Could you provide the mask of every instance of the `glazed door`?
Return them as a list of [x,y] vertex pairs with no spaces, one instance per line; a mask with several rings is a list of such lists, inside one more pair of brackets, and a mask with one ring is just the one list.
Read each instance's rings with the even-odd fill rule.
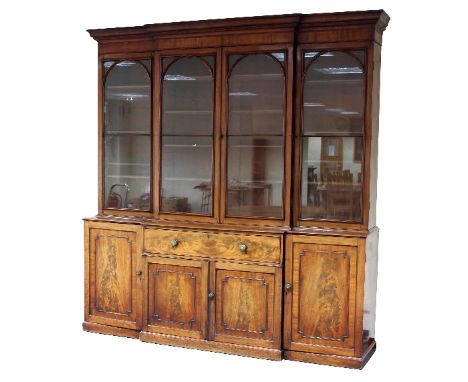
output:
[[261,224],[279,225],[287,221],[289,193],[289,165],[289,155],[290,145],[288,132],[290,128],[289,116],[290,88],[289,74],[291,52],[285,46],[256,51],[251,48],[235,48],[225,49],[223,94],[222,143],[223,150],[222,169],[222,218],[227,222],[238,222],[246,218],[254,219]]
[[[117,224],[94,224],[86,233],[86,271],[85,321],[130,329],[141,329],[141,311],[139,303],[140,299],[139,257],[140,253],[138,232],[141,228],[133,226],[125,226],[126,230],[119,230]],[[135,227],[135,231],[130,230]]]
[[134,60],[103,60],[102,65],[102,137],[102,154],[103,158],[101,199],[103,208],[114,215],[122,211],[132,210],[132,214],[149,214],[152,210],[152,162],[151,158],[152,132],[152,59],[136,59]]
[[357,264],[357,247],[352,246],[295,242],[292,246],[292,252],[287,254],[289,273],[286,277],[285,294],[285,348],[291,350],[350,355],[354,354]]
[[343,222],[358,225],[363,222],[363,193],[365,176],[364,155],[364,145],[366,89],[366,71],[365,50],[318,50],[301,48],[298,68],[302,68],[302,73],[298,73],[297,102],[296,177],[299,181],[296,190],[296,215],[299,225],[317,226],[316,221]]
[[160,108],[160,174],[159,211],[163,219],[180,220],[214,221],[217,213],[218,190],[214,187],[217,180],[217,165],[220,161],[216,158],[217,146],[215,137],[216,127],[216,52],[212,50],[205,51],[197,50],[183,50],[178,54],[162,52],[158,59],[161,75],[159,102]]
[[230,343],[273,348],[280,348],[281,302],[281,269],[276,267],[245,265],[216,262],[212,263],[210,301],[212,339],[216,341]]
[[208,261],[200,260],[187,260],[148,256],[146,261],[145,272],[145,308],[144,312],[146,326],[145,330],[153,332],[202,339],[206,339],[207,312]]

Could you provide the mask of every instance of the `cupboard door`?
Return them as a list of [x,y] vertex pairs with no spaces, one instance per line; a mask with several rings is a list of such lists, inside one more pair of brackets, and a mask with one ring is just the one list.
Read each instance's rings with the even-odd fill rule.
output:
[[140,281],[137,274],[139,258],[137,236],[137,232],[122,230],[90,228],[87,233],[86,274],[87,281],[86,294],[86,304],[85,321],[130,329],[139,329],[141,325],[139,298]]
[[202,339],[206,338],[207,314],[207,298],[208,262],[202,261],[148,257],[145,271],[146,283],[145,311],[146,323],[146,330],[153,332]]
[[286,285],[287,303],[286,320],[290,326],[290,333],[287,333],[286,346],[287,350],[309,351],[321,353],[348,355],[353,355],[354,351],[355,314],[356,306],[357,252],[357,247],[325,244],[299,243],[294,243],[292,253],[287,254],[292,257],[292,277],[287,277],[288,285]]
[[213,265],[214,280],[212,304],[211,308],[215,316],[212,320],[214,324],[214,341],[233,343],[272,348],[279,348],[280,344],[281,298],[281,269],[272,267],[260,266],[249,266],[215,263]]

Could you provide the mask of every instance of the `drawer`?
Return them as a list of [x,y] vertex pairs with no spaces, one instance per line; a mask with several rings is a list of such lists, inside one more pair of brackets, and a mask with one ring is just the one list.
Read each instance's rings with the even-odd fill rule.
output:
[[227,259],[256,261],[272,263],[279,263],[281,260],[281,236],[266,236],[247,234],[218,233],[208,232],[178,230],[156,229],[146,229],[144,235],[144,248],[146,252],[165,254],[187,255],[201,257]]

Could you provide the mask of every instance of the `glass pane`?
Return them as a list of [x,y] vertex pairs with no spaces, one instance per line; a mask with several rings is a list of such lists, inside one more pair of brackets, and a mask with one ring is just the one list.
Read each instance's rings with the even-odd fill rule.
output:
[[161,212],[176,212],[197,214],[212,215],[212,177],[214,78],[210,68],[214,61],[214,57],[184,57],[170,62],[163,81],[162,109],[161,196]]
[[[323,53],[311,63],[306,73],[304,83],[303,106],[303,123],[304,135],[316,135],[321,134],[334,135],[343,135],[348,133],[363,134],[363,120],[365,96],[365,77],[360,62],[354,57],[346,53],[334,51]],[[305,53],[304,59],[307,61],[309,53]]]
[[108,73],[106,72],[111,68],[114,63],[114,61],[105,61],[103,64],[104,69],[104,73]]
[[141,60],[140,63],[144,65],[149,73],[151,73],[151,67],[152,61],[149,59],[144,59],[146,60]]
[[130,61],[124,61],[118,63],[111,69],[106,78],[104,93],[104,122],[105,132],[113,131],[126,132],[151,132],[151,81],[147,71],[143,65],[139,63]]
[[238,137],[230,136],[228,140],[228,154],[227,216],[245,216],[279,218],[283,217],[283,159],[284,155],[283,146],[283,137]]
[[[151,210],[151,79],[143,64],[131,61],[122,61],[113,66],[108,73],[105,80],[104,95],[104,208]],[[109,66],[105,61],[104,67]]]
[[366,57],[366,51],[364,50],[356,50],[351,52],[354,56],[358,58],[362,65],[365,65]]
[[213,129],[213,119],[214,85],[213,76],[208,65],[202,59],[195,57],[186,57],[178,60],[171,64],[164,76],[163,86],[162,131],[163,135],[212,135]]
[[104,181],[105,195],[105,208],[125,208],[145,210],[150,210],[151,193],[150,189],[151,173],[150,159],[151,147],[151,136],[111,135],[105,136],[105,177]]
[[210,215],[212,211],[212,167],[213,137],[192,137],[170,136],[162,138],[162,147],[161,212],[184,212]]
[[229,77],[229,126],[228,131],[229,135],[250,135],[255,134],[282,135],[284,124],[284,75],[282,67],[276,59],[267,54],[254,54],[243,57],[236,63]]
[[362,170],[362,137],[303,137],[302,183],[301,202],[301,218],[311,218],[331,220],[339,220],[360,222],[361,216]]

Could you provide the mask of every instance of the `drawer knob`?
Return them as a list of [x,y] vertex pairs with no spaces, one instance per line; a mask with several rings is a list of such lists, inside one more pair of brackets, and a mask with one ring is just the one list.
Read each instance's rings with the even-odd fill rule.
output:
[[213,292],[209,292],[208,297],[209,299],[213,299],[215,297],[215,293]]
[[172,239],[170,242],[171,246],[174,248],[178,246],[179,242],[177,239]]
[[285,286],[285,291],[287,292],[291,290],[292,289],[292,285],[290,283],[286,283]]
[[247,251],[247,245],[243,243],[242,242],[239,246],[239,250],[244,253]]

